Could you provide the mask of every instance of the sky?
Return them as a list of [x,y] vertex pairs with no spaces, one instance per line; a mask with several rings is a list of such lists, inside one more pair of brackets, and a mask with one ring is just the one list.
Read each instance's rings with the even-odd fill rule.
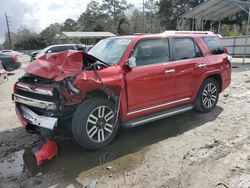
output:
[[[17,31],[21,27],[19,26],[24,26],[36,32],[39,32],[51,24],[56,22],[63,23],[67,18],[71,18],[75,20],[79,17],[81,13],[85,11],[87,3],[91,0],[0,0],[0,45],[4,40],[4,36],[7,31],[5,16],[5,12],[7,13],[8,19],[10,23],[10,30],[13,32]],[[134,0],[127,0],[128,3],[134,4]],[[140,4],[137,0],[135,6]],[[100,2],[102,0],[96,0]]]

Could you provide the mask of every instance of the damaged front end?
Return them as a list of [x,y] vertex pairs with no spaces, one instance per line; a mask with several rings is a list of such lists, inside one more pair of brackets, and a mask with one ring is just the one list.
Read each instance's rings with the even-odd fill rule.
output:
[[101,91],[110,97],[116,100],[119,95],[119,91],[123,86],[123,74],[121,68],[118,66],[110,66],[104,63],[92,56],[82,52],[70,51],[64,51],[64,52],[53,54],[49,54],[42,56],[36,60],[25,69],[25,76],[21,77],[14,87],[13,99],[16,105],[16,111],[19,118],[26,130],[31,133],[40,133],[44,130],[50,130],[54,133],[58,130],[71,130],[71,128],[62,126],[64,122],[72,117],[78,105],[93,91]]
[[78,104],[82,102],[86,96],[86,93],[90,91],[101,87],[100,82],[93,71],[94,67],[99,70],[108,66],[100,62],[100,64],[92,67],[98,60],[91,56],[81,52],[69,51],[47,55],[41,57],[28,66],[25,70],[26,74],[18,80],[14,87],[14,92],[12,97],[16,104],[16,111],[22,123],[26,128],[28,132],[35,133],[39,133],[41,128],[52,130],[56,130],[59,124],[67,119],[71,118]]

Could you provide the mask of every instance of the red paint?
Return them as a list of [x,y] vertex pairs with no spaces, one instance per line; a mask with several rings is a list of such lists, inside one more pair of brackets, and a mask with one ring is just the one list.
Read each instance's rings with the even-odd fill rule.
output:
[[34,154],[37,162],[37,166],[41,165],[43,161],[48,160],[50,160],[57,155],[58,151],[56,143],[50,140],[48,140],[41,148],[40,150],[35,153]]
[[59,53],[47,54],[40,57],[34,61],[28,66],[26,67],[25,72],[45,78],[52,79],[57,80],[55,81],[60,81],[68,77],[74,76],[79,73],[81,72],[83,65],[82,58],[83,60],[83,53],[79,52],[71,51],[64,51]]
[[18,58],[17,59],[17,55],[13,55],[12,58],[13,61],[16,62],[17,62]]

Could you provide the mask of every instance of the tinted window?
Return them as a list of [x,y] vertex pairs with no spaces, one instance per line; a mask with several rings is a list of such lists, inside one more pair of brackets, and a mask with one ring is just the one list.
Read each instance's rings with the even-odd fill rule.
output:
[[213,54],[223,54],[224,52],[224,48],[217,37],[204,37],[202,38],[205,43],[209,49],[210,49]]
[[144,40],[138,43],[132,55],[133,56],[136,58],[136,65],[139,66],[153,64],[167,62],[170,60],[169,46],[168,39],[150,39],[148,40]]
[[74,50],[76,49],[72,46],[62,46],[58,47],[59,52],[60,51],[70,50]]
[[47,52],[49,53],[53,53],[60,52],[67,50],[74,50],[76,49],[72,46],[58,46],[50,48]]
[[194,42],[193,39],[189,38],[174,38],[175,57],[176,60],[187,59],[199,57],[201,57],[201,53],[198,47]]

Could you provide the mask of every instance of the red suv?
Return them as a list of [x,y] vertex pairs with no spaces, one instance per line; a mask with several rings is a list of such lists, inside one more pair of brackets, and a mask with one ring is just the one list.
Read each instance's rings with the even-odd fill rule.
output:
[[[214,109],[219,97],[219,93],[229,86],[231,81],[231,70],[230,57],[220,41],[220,37],[210,32],[183,32],[168,31],[161,34],[141,35],[124,36],[105,39],[96,44],[88,53],[73,51],[69,51],[53,54],[47,54],[39,58],[26,68],[24,76],[15,84],[13,98],[16,104],[16,111],[21,121],[29,132],[50,135],[54,135],[62,130],[72,132],[76,141],[86,149],[97,149],[105,146],[113,140],[120,126],[133,127],[193,109],[203,112],[208,112]],[[70,126],[62,123],[67,120],[72,120]]]

